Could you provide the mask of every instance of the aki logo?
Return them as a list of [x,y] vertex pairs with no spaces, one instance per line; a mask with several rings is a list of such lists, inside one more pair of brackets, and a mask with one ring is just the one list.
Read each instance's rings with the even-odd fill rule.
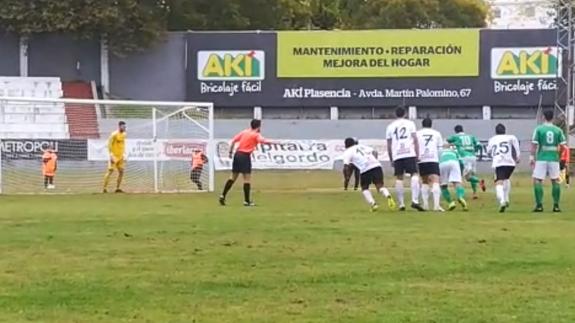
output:
[[247,50],[243,51],[233,50],[228,51],[198,51],[197,70],[198,79],[204,81],[226,81],[249,80],[263,80],[265,77],[265,52],[257,50]]
[[491,75],[492,79],[532,79],[557,78],[562,75],[562,60],[561,51],[556,47],[520,47],[518,48],[493,48],[491,54]]

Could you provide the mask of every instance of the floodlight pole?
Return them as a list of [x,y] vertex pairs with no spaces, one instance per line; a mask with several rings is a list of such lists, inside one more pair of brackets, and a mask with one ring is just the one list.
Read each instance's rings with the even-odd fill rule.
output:
[[[566,58],[568,62],[562,62],[558,59],[558,64],[562,64],[562,68],[557,68],[557,88],[555,94],[555,99],[554,106],[557,119],[564,120],[565,132],[568,138],[572,126],[575,125],[575,84],[574,80],[575,70],[575,63],[574,59],[575,51],[575,16],[573,11],[575,8],[575,0],[557,0],[556,10],[557,32],[557,46],[564,58]],[[564,72],[560,73],[561,69]]]

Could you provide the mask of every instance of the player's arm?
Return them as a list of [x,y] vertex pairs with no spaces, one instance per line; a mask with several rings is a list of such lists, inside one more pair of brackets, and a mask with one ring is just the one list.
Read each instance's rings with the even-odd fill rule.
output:
[[229,146],[230,146],[229,151],[229,157],[232,158],[235,147],[235,144],[239,142],[241,140],[243,133],[244,132],[239,132],[241,133],[236,134],[232,139]]
[[112,133],[108,139],[108,144],[107,142],[110,158],[112,162],[116,162],[116,159],[114,155],[114,148],[116,139],[115,134],[116,133]]
[[535,163],[535,157],[537,153],[539,145],[538,138],[538,131],[536,128],[533,134],[531,145],[530,160],[530,164],[533,166]]
[[202,159],[204,163],[208,163],[209,159],[208,158],[205,154],[202,153]]
[[513,136],[512,141],[512,151],[513,157],[516,163],[519,163],[521,155],[519,142],[517,138]]
[[452,144],[456,144],[457,138],[456,136],[452,135],[453,136],[449,136],[446,141],[447,143]]
[[493,158],[493,141],[491,140],[489,140],[487,147],[487,155],[489,158]]
[[419,141],[418,137],[416,133],[412,133],[412,138],[413,140],[416,157],[417,160],[419,160],[420,151],[419,150],[420,148]]
[[393,165],[394,160],[393,162],[392,145],[392,137],[391,133],[393,132],[391,130],[388,126],[386,134],[387,147],[387,151],[391,164]]
[[417,129],[416,129],[414,124],[413,123],[413,127],[411,130],[411,134],[414,146],[416,156],[416,160],[419,160],[420,150],[420,146],[419,139],[417,133]]
[[269,140],[264,137],[260,134],[259,134],[257,138],[258,144],[274,144],[278,143],[277,141]]

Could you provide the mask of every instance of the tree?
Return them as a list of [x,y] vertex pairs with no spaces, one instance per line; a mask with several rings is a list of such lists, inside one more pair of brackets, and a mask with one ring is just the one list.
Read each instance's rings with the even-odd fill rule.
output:
[[56,0],[0,0],[0,28],[6,31],[24,35],[55,32],[72,34],[80,38],[99,39],[104,36],[108,40],[111,50],[117,54],[121,54],[146,48],[154,44],[168,30],[257,30],[344,29],[404,28],[484,27],[488,10],[484,0]]
[[113,52],[120,54],[148,47],[161,37],[165,29],[165,24],[167,13],[167,7],[163,0],[87,0],[83,1],[73,0],[33,0],[29,1],[15,0],[3,0],[0,9],[0,28],[6,31],[24,35],[29,35],[53,32],[71,34],[79,38],[96,39],[106,37]]
[[442,28],[481,27],[485,26],[488,12],[488,5],[482,0],[380,0],[360,1],[348,0],[343,2],[342,8],[348,12],[343,14],[349,18],[345,25],[349,28],[372,29],[413,28]]

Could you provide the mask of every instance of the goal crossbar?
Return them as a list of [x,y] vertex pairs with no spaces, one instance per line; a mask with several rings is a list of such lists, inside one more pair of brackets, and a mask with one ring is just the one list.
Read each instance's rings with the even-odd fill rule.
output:
[[172,101],[147,101],[125,100],[108,100],[86,99],[60,98],[62,99],[46,98],[20,97],[14,97],[0,96],[0,101],[40,103],[59,103],[70,104],[93,105],[120,105],[143,106],[159,106],[172,107],[195,106],[201,106],[209,108],[213,108],[213,102],[190,102],[184,101],[180,102]]

